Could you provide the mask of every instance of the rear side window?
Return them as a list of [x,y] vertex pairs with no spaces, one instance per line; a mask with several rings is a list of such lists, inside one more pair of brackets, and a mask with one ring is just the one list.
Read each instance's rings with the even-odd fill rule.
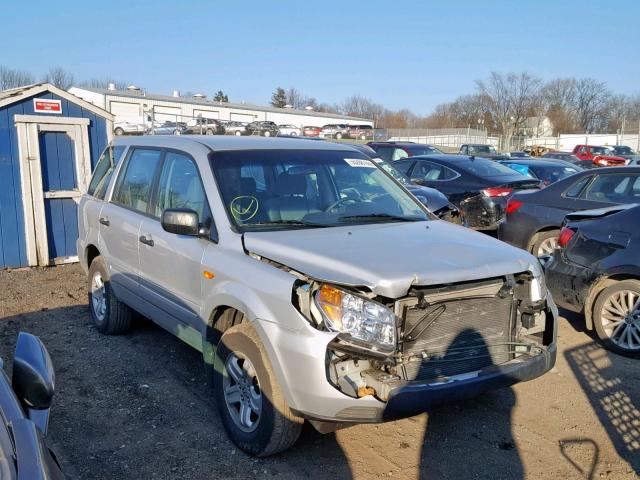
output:
[[119,180],[113,201],[123,206],[131,208],[142,213],[146,213],[150,199],[151,187],[155,173],[160,162],[161,150],[134,149],[129,158],[126,166],[126,170]]
[[577,198],[585,186],[593,177],[591,176],[586,176],[576,182],[565,192],[564,196],[570,198]]
[[459,175],[452,170],[442,165],[424,161],[422,161],[417,163],[413,170],[412,178],[417,178],[429,181],[441,181],[453,179]]
[[115,146],[117,147],[108,146],[105,150],[98,161],[91,180],[87,193],[99,199],[103,199],[115,168],[118,164],[123,152],[125,148],[124,146]]
[[638,175],[632,174],[617,174],[612,174],[598,175],[595,179],[585,190],[580,197],[584,199],[601,202],[622,204],[623,203],[632,202],[638,198],[634,196],[630,186],[637,181]]
[[206,199],[199,173],[192,159],[188,156],[168,151],[165,158],[158,188],[157,203],[155,207],[155,216],[160,217],[163,211],[170,208],[180,208],[193,210],[198,214],[200,221],[204,221],[205,213]]

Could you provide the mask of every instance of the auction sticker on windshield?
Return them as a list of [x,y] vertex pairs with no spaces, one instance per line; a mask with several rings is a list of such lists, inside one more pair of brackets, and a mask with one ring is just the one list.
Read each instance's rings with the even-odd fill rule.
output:
[[352,159],[344,158],[345,162],[349,164],[349,165],[353,167],[364,168],[375,168],[375,166],[370,160],[362,159]]

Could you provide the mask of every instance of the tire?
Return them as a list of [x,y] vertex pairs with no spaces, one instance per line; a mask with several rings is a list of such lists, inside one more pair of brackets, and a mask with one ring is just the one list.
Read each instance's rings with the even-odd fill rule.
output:
[[337,134],[336,132],[335,138],[337,139],[341,139],[343,138],[343,134],[339,132]]
[[[592,312],[592,320],[597,335],[602,344],[609,350],[621,355],[633,358],[640,358],[640,307],[638,303],[640,299],[640,280],[625,280],[617,282],[602,290],[597,296]],[[611,326],[612,320],[622,320],[619,327]],[[636,304],[636,310],[631,309]],[[615,333],[614,339],[611,336]]]
[[[270,361],[257,333],[247,320],[230,328],[224,333],[216,350],[214,370],[214,393],[218,410],[227,433],[235,445],[248,454],[259,457],[266,457],[288,449],[297,441],[304,423],[303,419],[295,415],[289,408],[277,380]],[[245,423],[239,418],[242,404],[251,412],[244,416],[249,420]],[[243,378],[237,383],[233,378]],[[225,393],[233,390],[232,394]]]
[[264,134],[265,137],[269,137],[271,136],[271,132],[269,131],[265,131]]
[[298,136],[297,132],[293,131],[295,132],[291,132],[291,136]]
[[117,127],[114,131],[114,133],[116,136],[120,136],[124,135],[124,131],[121,127]]
[[554,244],[553,240],[555,239],[555,245],[557,245],[557,239],[559,235],[560,231],[556,229],[542,232],[535,234],[531,241],[530,250],[533,255],[539,258],[541,257],[550,255],[553,252],[548,250]]
[[214,133],[212,129],[207,129],[206,131],[206,135],[213,135]]
[[237,130],[234,133],[235,136],[240,136],[242,135],[241,131]]
[[130,328],[133,317],[133,311],[126,305],[117,299],[111,288],[109,274],[102,256],[97,256],[92,262],[89,268],[88,279],[88,291],[89,307],[92,319],[96,327],[101,333],[109,335],[117,335],[125,332]]

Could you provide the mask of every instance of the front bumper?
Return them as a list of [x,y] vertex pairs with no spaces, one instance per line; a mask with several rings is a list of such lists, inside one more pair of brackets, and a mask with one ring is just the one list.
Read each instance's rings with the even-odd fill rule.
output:
[[534,379],[548,371],[555,365],[557,349],[555,342],[548,347],[542,349],[541,353],[523,360],[517,359],[503,365],[494,365],[481,371],[477,375],[444,383],[409,383],[391,391],[383,416],[384,421],[407,417],[421,413],[439,405],[455,402],[474,397],[491,390],[510,386],[516,383]]

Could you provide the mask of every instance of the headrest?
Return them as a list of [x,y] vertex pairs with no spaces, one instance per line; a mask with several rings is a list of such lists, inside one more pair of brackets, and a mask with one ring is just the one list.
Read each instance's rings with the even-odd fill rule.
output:
[[277,190],[279,195],[288,195],[305,194],[307,188],[305,175],[299,174],[291,174],[284,172],[278,176],[277,183]]
[[242,194],[252,194],[257,191],[256,180],[252,177],[240,177],[240,188]]

